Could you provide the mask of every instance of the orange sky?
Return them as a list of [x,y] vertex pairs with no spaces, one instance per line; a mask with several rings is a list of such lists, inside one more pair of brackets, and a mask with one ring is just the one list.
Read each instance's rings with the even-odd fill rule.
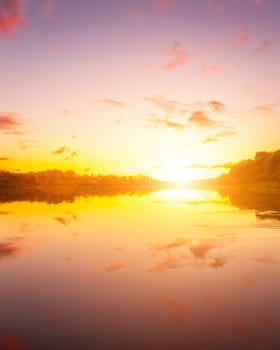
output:
[[223,164],[254,156],[255,151],[279,149],[279,49],[279,25],[277,16],[280,6],[278,0],[195,0],[186,2],[181,0],[153,0],[137,1],[121,0],[80,2],[67,0],[30,1],[10,0],[0,3],[0,77],[2,84],[0,99],[0,169],[28,171],[54,168],[71,169],[82,172],[129,174],[142,173],[162,178],[183,181],[192,178],[214,176],[225,170]]

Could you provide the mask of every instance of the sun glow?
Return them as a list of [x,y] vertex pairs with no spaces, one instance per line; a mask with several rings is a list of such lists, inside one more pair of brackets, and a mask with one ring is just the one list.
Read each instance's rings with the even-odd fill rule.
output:
[[207,172],[207,169],[196,168],[180,167],[163,167],[153,172],[152,176],[161,180],[174,182],[172,183],[179,185],[184,185],[193,180],[211,177],[211,176],[210,172]]

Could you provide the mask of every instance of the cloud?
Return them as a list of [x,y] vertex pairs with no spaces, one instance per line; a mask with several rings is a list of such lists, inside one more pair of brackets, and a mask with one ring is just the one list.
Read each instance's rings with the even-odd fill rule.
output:
[[99,270],[106,272],[113,272],[117,270],[123,269],[123,268],[127,267],[127,264],[123,263],[124,262],[120,262],[118,263],[114,263],[103,267]]
[[67,146],[62,146],[52,152],[52,154],[57,155],[65,155],[65,160],[70,160],[75,157],[79,155],[78,151],[74,150],[72,150]]
[[68,152],[69,152],[69,148],[67,146],[63,146],[53,151],[53,154],[57,155],[62,154]]
[[257,255],[255,259],[258,262],[269,264],[277,264],[277,258],[274,254],[268,253],[261,253]]
[[0,161],[7,161],[12,159],[13,158],[4,157],[0,157]]
[[76,221],[78,218],[78,216],[72,213],[68,213],[67,216],[68,217],[64,217],[58,216],[60,217],[54,217],[54,221],[55,220],[65,226],[69,225],[72,221]]
[[168,100],[162,97],[145,97],[145,101],[151,102],[152,103],[157,107],[161,109],[165,112],[169,114],[177,111],[182,107],[182,104],[176,101],[172,100]]
[[215,128],[223,126],[223,124],[221,121],[217,121],[212,119],[207,116],[206,115],[204,111],[200,110],[198,111],[194,111],[191,116],[188,120],[191,126],[192,125],[201,128]]
[[239,48],[243,46],[249,41],[249,36],[247,35],[243,35],[245,36],[241,36],[238,40],[236,44],[236,47]]
[[171,70],[175,68],[183,66],[186,64],[188,56],[187,52],[181,48],[180,44],[176,42],[174,42],[171,48],[167,50],[168,54],[169,54],[173,57],[164,65],[164,69],[167,70]]
[[240,25],[237,25],[234,29],[231,35],[231,40],[234,47],[238,49],[247,44],[250,38],[247,30],[244,26]]
[[168,120],[164,119],[157,118],[155,119],[151,119],[151,117],[148,121],[155,125],[157,127],[159,125],[176,130],[182,130],[186,128],[188,126],[183,124],[182,124]]
[[18,139],[17,141],[18,145],[21,150],[24,150],[30,147],[36,147],[38,143],[36,142],[38,141],[28,138],[24,138],[26,139]]
[[223,102],[212,100],[214,101],[209,101],[208,104],[213,110],[215,112],[220,112],[225,110],[225,104],[221,103]]
[[12,131],[18,127],[20,127],[21,124],[17,118],[15,114],[11,113],[0,113],[0,130],[3,130]]
[[100,102],[107,105],[114,107],[124,107],[125,104],[123,102],[116,100],[110,99],[104,98],[106,99],[102,99],[98,101]]
[[222,65],[218,64],[206,65],[208,64],[201,64],[200,67],[200,72],[203,74],[208,75],[210,73],[218,73],[222,72],[224,68],[223,67]]
[[156,6],[158,9],[162,9],[166,7],[171,6],[175,3],[175,0],[154,0],[154,2]]
[[0,211],[0,215],[10,215],[10,212],[2,211]]
[[269,50],[272,46],[274,42],[274,40],[272,39],[267,39],[263,41],[259,47],[255,50],[254,55],[255,56],[256,56],[264,52],[265,51]]
[[265,104],[263,105],[259,105],[252,109],[254,110],[252,110],[253,112],[269,114],[273,112],[275,105],[271,104]]
[[21,0],[0,0],[0,38],[4,36],[10,35],[17,27],[20,27],[24,25],[24,20],[21,14],[21,8],[23,1]]
[[58,217],[54,217],[54,221],[55,220],[65,226],[69,225],[71,222],[70,218]]
[[24,131],[17,130],[13,130],[15,131],[7,131],[6,130],[5,135],[22,136],[26,134],[25,133]]
[[186,244],[186,240],[183,238],[176,238],[174,241],[166,243],[160,244],[161,243],[157,243],[151,246],[150,251],[153,253],[157,253],[162,251],[166,252],[171,249],[180,247],[185,245]]
[[66,157],[65,160],[69,160],[77,156],[78,156],[79,153],[76,151],[75,150],[71,151],[69,149],[69,153]]
[[198,164],[194,164],[186,165],[186,168],[195,168],[204,169],[202,168],[209,169],[214,169],[221,168],[230,169],[233,165],[235,163],[227,162],[229,163],[216,164],[212,165]]
[[216,142],[220,141],[220,139],[230,136],[236,135],[236,131],[232,129],[228,130],[223,130],[211,136],[209,136],[202,140],[202,143],[207,144],[207,143]]

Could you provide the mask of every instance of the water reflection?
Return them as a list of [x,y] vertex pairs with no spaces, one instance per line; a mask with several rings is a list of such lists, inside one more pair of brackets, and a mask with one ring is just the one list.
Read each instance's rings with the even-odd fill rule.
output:
[[[178,190],[162,191],[144,196],[125,196],[80,198],[72,203],[66,202],[56,204],[21,202],[3,203],[0,207],[1,216],[0,247],[0,349],[68,349],[156,349],[277,349],[280,345],[279,283],[280,261],[280,232],[274,228],[279,220],[273,200],[272,207],[255,204],[237,206],[236,194],[226,197],[212,191]],[[252,203],[247,198],[244,203]]]

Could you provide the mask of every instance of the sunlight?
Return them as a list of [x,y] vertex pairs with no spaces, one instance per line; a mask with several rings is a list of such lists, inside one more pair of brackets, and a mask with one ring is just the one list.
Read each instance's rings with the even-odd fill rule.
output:
[[205,178],[209,177],[209,171],[206,170],[208,169],[194,168],[188,168],[180,166],[174,167],[164,167],[160,169],[156,172],[153,172],[152,176],[160,180],[166,181],[170,181],[179,186],[185,185],[193,180]]

